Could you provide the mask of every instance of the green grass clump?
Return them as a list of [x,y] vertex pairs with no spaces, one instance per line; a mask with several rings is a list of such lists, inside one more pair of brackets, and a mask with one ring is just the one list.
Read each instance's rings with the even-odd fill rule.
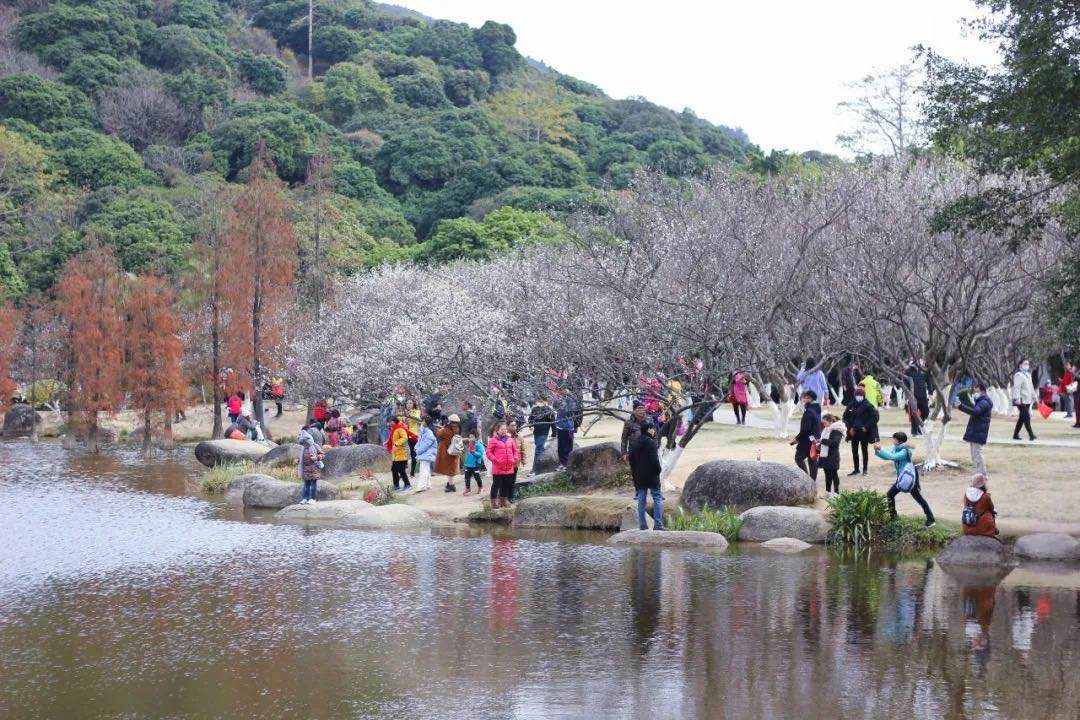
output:
[[514,497],[516,501],[538,496],[563,495],[574,494],[579,490],[572,482],[568,472],[561,471],[549,482],[527,484],[515,490]]
[[728,540],[732,542],[737,541],[742,522],[737,511],[730,507],[724,507],[718,510],[713,510],[707,507],[697,512],[687,512],[683,507],[679,506],[674,514],[665,518],[665,526],[667,530],[712,532],[721,534]]
[[205,472],[201,480],[202,488],[210,494],[220,494],[224,492],[232,480],[247,474],[260,474],[269,476],[282,481],[299,483],[300,479],[297,467],[269,467],[258,465],[249,461],[242,462],[219,465],[209,469]]
[[956,531],[940,525],[927,529],[921,518],[904,517],[893,519],[890,515],[888,500],[884,494],[873,490],[861,489],[842,492],[828,501],[831,512],[831,525],[830,540],[832,544],[857,550],[879,549],[899,553],[913,553],[940,548],[956,535]]

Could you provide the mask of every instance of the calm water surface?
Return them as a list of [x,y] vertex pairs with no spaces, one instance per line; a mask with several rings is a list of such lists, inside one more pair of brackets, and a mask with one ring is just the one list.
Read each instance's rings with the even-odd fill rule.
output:
[[68,452],[55,444],[0,443],[0,718],[1079,718],[1080,714],[1080,594],[1071,589],[1026,588],[979,577],[958,581],[927,561],[853,562],[816,550],[793,557],[744,550],[723,555],[625,550],[604,546],[602,537],[500,535],[460,533],[401,535],[306,529],[249,518],[202,498],[188,484],[196,474],[188,449],[147,466],[136,451],[90,457]]

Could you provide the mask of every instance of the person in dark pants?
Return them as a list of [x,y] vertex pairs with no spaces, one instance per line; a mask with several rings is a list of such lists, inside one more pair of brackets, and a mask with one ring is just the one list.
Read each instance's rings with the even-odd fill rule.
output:
[[[854,392],[852,403],[846,409],[843,415],[843,419],[848,429],[848,439],[852,446],[853,470],[848,476],[854,476],[860,473],[866,474],[868,470],[869,445],[878,442],[878,429],[879,415],[878,411],[866,398],[864,389],[859,385]],[[860,451],[862,462],[860,466]]]
[[573,449],[576,420],[578,413],[578,409],[574,400],[569,394],[562,398],[557,408],[554,427],[556,431],[559,462],[564,466],[568,465],[569,457]]
[[503,421],[489,439],[485,451],[485,456],[491,463],[492,480],[491,503],[492,508],[508,507],[512,499],[515,473],[520,460],[519,447],[515,440],[510,436],[507,424]]
[[1013,440],[1020,440],[1020,429],[1026,429],[1029,439],[1033,442],[1036,438],[1031,425],[1031,405],[1039,401],[1031,377],[1030,362],[1024,359],[1012,379],[1012,403],[1018,408],[1019,416],[1014,429]]
[[659,459],[655,427],[649,424],[635,438],[630,449],[629,460],[635,490],[639,530],[648,530],[646,515],[648,493],[652,493],[654,530],[663,530],[663,497],[660,486],[661,465]]
[[808,390],[803,393],[804,411],[801,419],[799,432],[790,444],[796,447],[795,454],[795,462],[798,467],[805,472],[816,482],[817,470],[817,461],[810,458],[811,449],[821,432],[821,409],[817,401],[817,394],[812,390]]
[[[891,449],[883,449],[880,444],[875,444],[875,455],[880,459],[893,461],[898,479],[905,466],[913,462],[913,453],[911,447],[907,445],[908,437],[904,432],[898,432],[893,435],[894,444]],[[925,525],[931,528],[935,523],[935,519],[929,505],[921,494],[921,487],[917,473],[915,483],[909,492],[922,509],[926,518]],[[887,494],[891,516],[894,520],[897,516],[895,504],[896,495],[903,492],[895,481]]]
[[863,374],[857,362],[854,361],[841,372],[841,382],[844,391],[843,396],[843,405],[848,406],[855,402],[855,394],[860,382],[863,378]]
[[932,385],[929,373],[926,369],[924,360],[919,359],[912,361],[905,373],[908,380],[909,390],[913,396],[920,419],[925,422],[929,416],[929,391]]
[[545,398],[539,397],[530,411],[528,418],[528,424],[532,427],[534,443],[533,465],[540,458],[544,451],[548,438],[552,433],[555,420],[555,412]]
[[825,475],[826,493],[839,493],[839,481],[840,447],[847,433],[847,429],[844,422],[832,414],[825,414],[822,419],[824,428],[821,434],[820,454],[818,465],[823,471]]

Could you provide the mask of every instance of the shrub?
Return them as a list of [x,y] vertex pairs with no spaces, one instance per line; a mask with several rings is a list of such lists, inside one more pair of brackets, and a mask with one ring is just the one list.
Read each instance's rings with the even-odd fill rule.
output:
[[300,483],[297,467],[282,467],[272,468],[258,465],[249,461],[219,465],[208,469],[204,474],[201,480],[201,485],[206,492],[213,494],[224,493],[231,481],[244,475],[257,474],[267,475],[281,481]]
[[553,479],[547,482],[528,484],[517,490],[514,495],[516,501],[531,497],[557,495],[565,495],[577,492],[576,486],[571,482],[569,474],[564,470],[555,475]]
[[734,508],[726,507],[716,510],[705,507],[697,512],[687,512],[683,507],[679,506],[676,511],[665,519],[665,527],[669,530],[711,532],[721,534],[729,541],[733,542],[737,540],[742,523],[738,513]]
[[91,130],[75,129],[53,135],[50,144],[58,161],[67,171],[69,181],[76,186],[85,186],[95,190],[112,185],[130,187],[152,180],[143,168],[141,157],[128,145],[120,140]]
[[283,92],[286,88],[287,70],[285,64],[279,59],[265,55],[256,55],[250,52],[244,52],[237,56],[236,63],[240,76],[255,92],[267,95],[275,95]]
[[379,77],[378,73],[371,67],[349,62],[344,62],[336,65],[327,72],[324,79],[325,93],[325,104],[334,122],[341,123],[358,111],[383,109],[392,99],[392,91],[389,85]]
[[13,75],[0,79],[0,119],[16,118],[24,120],[47,132],[51,132],[89,125],[93,123],[93,110],[88,98],[78,89],[30,75]]
[[828,501],[832,514],[832,529],[830,537],[831,541],[838,544],[862,548],[884,544],[884,528],[890,521],[889,505],[884,494],[872,490],[862,489],[842,492]]

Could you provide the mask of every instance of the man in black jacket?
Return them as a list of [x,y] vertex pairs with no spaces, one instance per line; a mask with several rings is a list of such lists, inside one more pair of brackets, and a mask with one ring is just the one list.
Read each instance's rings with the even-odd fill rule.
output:
[[908,379],[909,389],[915,400],[919,415],[924,423],[929,415],[929,391],[931,384],[930,376],[925,367],[925,361],[921,360],[913,360],[905,372]]
[[650,427],[655,427],[652,421],[647,414],[644,405],[639,402],[635,402],[631,416],[625,421],[621,436],[620,445],[621,454],[624,461],[628,461],[630,451],[637,442],[643,432]]
[[528,423],[532,428],[534,440],[534,457],[533,462],[534,466],[544,451],[548,437],[554,435],[553,428],[555,417],[555,411],[545,398],[539,397],[531,409],[528,418]]
[[795,462],[798,467],[805,472],[816,482],[817,468],[816,460],[810,458],[810,452],[821,431],[821,408],[817,401],[817,395],[813,390],[808,390],[803,393],[804,411],[801,419],[799,433],[790,444],[796,447],[795,454]]

